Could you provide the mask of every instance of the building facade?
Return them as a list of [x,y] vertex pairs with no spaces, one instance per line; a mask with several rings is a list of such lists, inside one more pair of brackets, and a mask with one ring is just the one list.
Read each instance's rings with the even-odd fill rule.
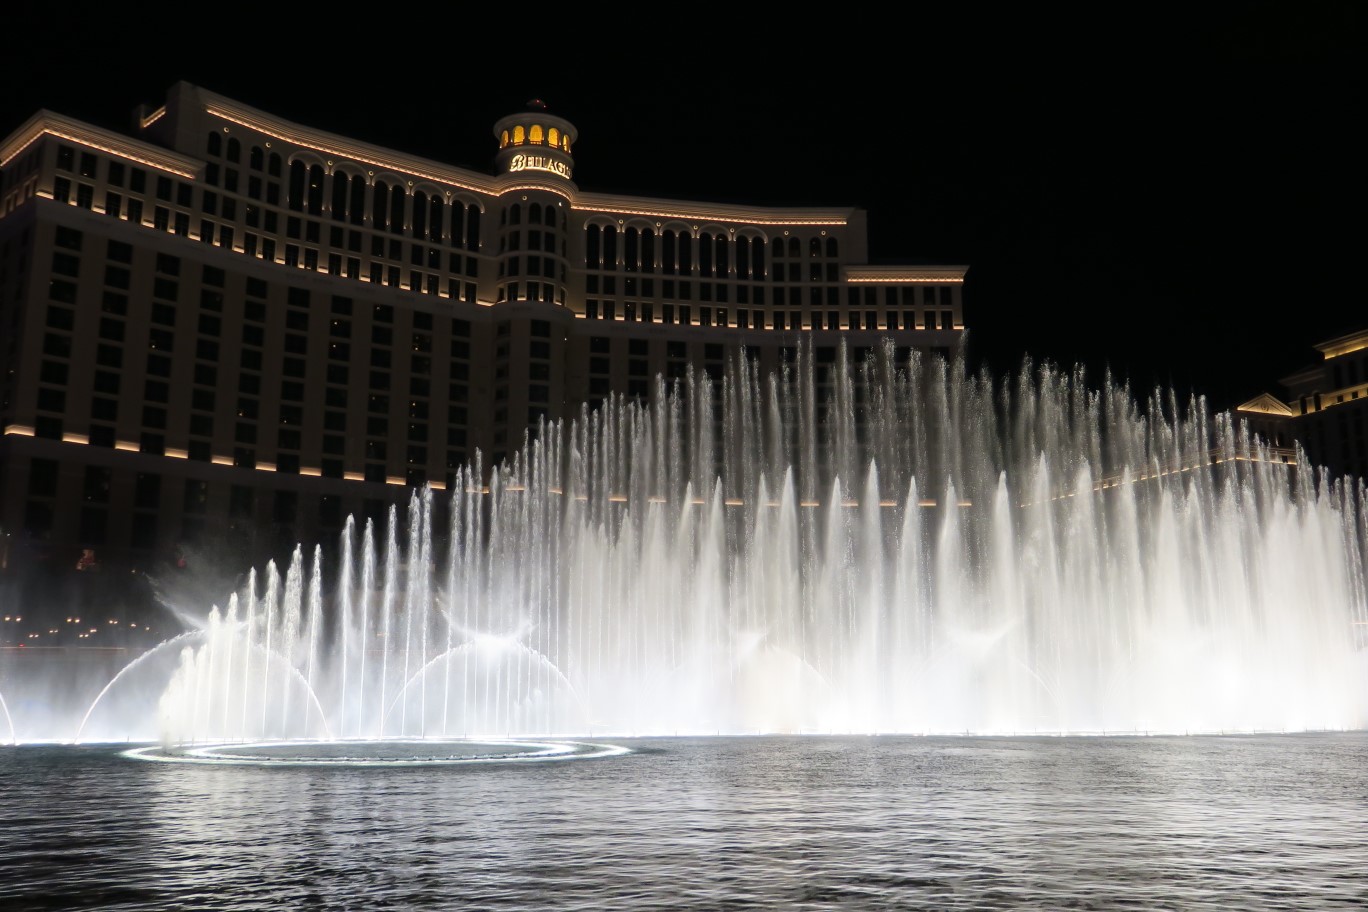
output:
[[1334,478],[1348,475],[1368,480],[1368,329],[1325,340],[1314,347],[1322,354],[1319,361],[1281,380],[1283,397],[1265,393],[1237,407],[1237,413],[1276,447],[1300,445],[1309,464],[1325,470]]
[[718,374],[728,354],[743,346],[764,371],[778,367],[803,338],[823,352],[842,342],[857,349],[891,336],[899,351],[955,349],[963,333],[963,266],[871,266],[863,211],[852,208],[767,208],[647,199],[581,191],[573,181],[576,128],[536,103],[496,123],[494,175],[434,162],[292,123],[192,85],[173,85],[163,106],[138,108],[127,136],[41,110],[0,143],[0,428],[0,559],[10,568],[42,558],[66,567],[90,549],[101,566],[148,566],[193,546],[233,549],[232,559],[255,561],[299,540],[318,541],[340,529],[346,514],[377,516],[419,484],[442,489],[478,449],[486,466],[516,450],[539,421],[574,417],[612,393],[650,398],[657,377],[678,378],[691,368]]

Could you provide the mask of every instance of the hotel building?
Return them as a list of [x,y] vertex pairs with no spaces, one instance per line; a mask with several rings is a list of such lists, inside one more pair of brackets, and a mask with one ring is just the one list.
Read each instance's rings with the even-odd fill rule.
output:
[[963,333],[962,266],[881,266],[868,264],[865,212],[854,208],[772,208],[661,200],[582,191],[573,181],[576,127],[535,102],[494,124],[494,175],[433,161],[293,123],[190,84],[178,83],[160,106],[139,108],[126,135],[41,110],[0,142],[0,542],[0,561],[12,569],[39,554],[68,567],[89,547],[103,566],[149,566],[187,545],[233,549],[232,559],[254,562],[298,541],[320,541],[340,528],[346,514],[377,515],[418,484],[442,489],[478,449],[487,464],[517,449],[540,420],[574,417],[612,393],[650,398],[657,374],[674,379],[692,368],[719,374],[729,352],[743,346],[764,371],[778,367],[808,337],[820,362],[843,340],[856,351],[891,336],[899,350],[952,350]]
[[1319,361],[1282,379],[1280,384],[1285,397],[1264,393],[1238,406],[1235,413],[1275,446],[1289,447],[1299,443],[1309,464],[1325,469],[1332,477],[1349,475],[1368,481],[1368,330],[1361,330],[1321,342],[1314,346],[1322,355]]

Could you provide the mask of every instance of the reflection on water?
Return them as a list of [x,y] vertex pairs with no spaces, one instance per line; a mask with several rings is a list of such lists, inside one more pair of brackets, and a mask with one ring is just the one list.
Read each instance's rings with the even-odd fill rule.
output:
[[1037,739],[813,738],[664,739],[633,741],[630,756],[561,763],[415,768],[276,768],[142,763],[111,749],[37,746],[0,749],[0,909],[198,909],[653,908],[1127,908],[1316,909],[1357,907],[1368,893],[1368,852],[1363,835],[1368,799],[1368,733],[1234,737]]

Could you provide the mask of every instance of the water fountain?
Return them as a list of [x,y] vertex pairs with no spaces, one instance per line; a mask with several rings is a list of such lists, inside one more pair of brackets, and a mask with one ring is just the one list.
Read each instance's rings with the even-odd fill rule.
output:
[[1365,490],[1288,464],[1229,417],[1157,392],[1143,404],[1110,380],[1091,390],[1081,374],[1027,364],[1005,383],[967,373],[963,362],[879,348],[858,363],[840,350],[802,348],[783,374],[761,377],[743,352],[719,380],[693,373],[646,405],[615,399],[563,426],[550,424],[487,477],[477,459],[448,491],[423,490],[385,522],[348,522],[331,569],[315,545],[255,574],[183,644],[180,664],[159,699],[157,731],[174,742],[546,735],[795,732],[1160,732],[1358,728],[1368,725],[1368,591],[1365,586]]
[[13,743],[16,739],[16,735],[12,719],[9,713],[8,706],[5,701],[3,694],[0,692],[0,714],[3,714],[9,733],[8,743]]

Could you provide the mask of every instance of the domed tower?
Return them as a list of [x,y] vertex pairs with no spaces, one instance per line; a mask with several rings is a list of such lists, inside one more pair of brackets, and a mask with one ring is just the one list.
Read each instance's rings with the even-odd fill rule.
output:
[[497,462],[520,445],[527,433],[538,433],[542,419],[560,419],[564,405],[565,339],[574,315],[566,306],[569,270],[567,259],[570,202],[574,193],[572,148],[578,133],[570,122],[548,114],[545,103],[534,99],[520,112],[500,119],[493,129],[500,146],[495,161],[501,191],[490,215],[497,227],[494,233],[494,255],[497,261],[494,411],[492,415],[492,462]]
[[497,237],[498,278],[497,301],[537,301],[564,305],[566,301],[569,194],[574,190],[572,146],[577,138],[577,129],[565,119],[549,114],[542,100],[531,100],[524,111],[501,118],[493,128],[500,145],[495,161],[496,173],[509,179],[509,188],[501,195]]

